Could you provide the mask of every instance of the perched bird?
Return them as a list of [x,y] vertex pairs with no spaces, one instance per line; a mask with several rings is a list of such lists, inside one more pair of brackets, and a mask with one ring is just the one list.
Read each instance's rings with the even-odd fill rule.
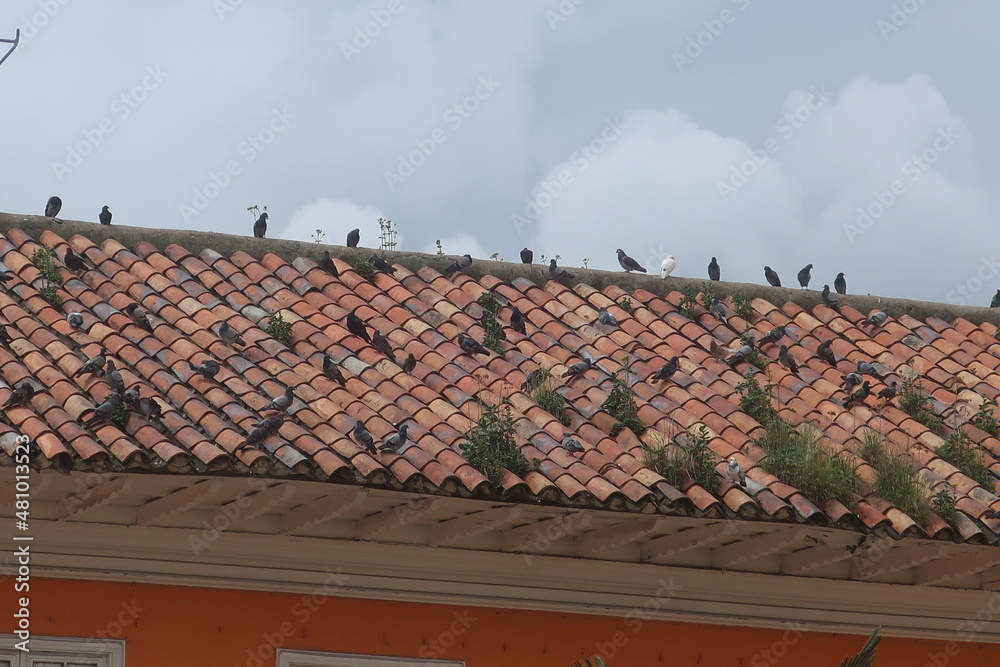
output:
[[357,228],[350,231],[347,236],[346,241],[347,247],[352,248],[357,248],[360,240],[360,229]]
[[401,363],[397,361],[397,365],[399,365],[403,371],[411,375],[415,369],[416,365],[416,360],[415,356],[410,352],[405,359]]
[[870,395],[870,383],[866,379],[858,389],[857,389],[845,399],[843,404],[845,408],[848,407],[853,403],[861,403]]
[[78,312],[74,311],[67,314],[66,319],[67,322],[72,329],[82,329],[84,325],[84,316]]
[[458,259],[446,268],[444,274],[446,277],[450,277],[455,273],[467,269],[472,263],[472,258],[470,254],[465,254]]
[[896,381],[892,381],[878,393],[878,398],[883,399],[890,400],[896,396],[898,391],[898,384]]
[[283,417],[279,415],[275,415],[266,418],[254,424],[243,443],[236,447],[236,452],[246,447],[255,447],[266,439],[271,434],[277,432],[284,421]]
[[998,289],[996,294],[992,297],[989,308],[1000,308],[1000,289]]
[[105,375],[106,381],[112,391],[119,394],[125,392],[125,385],[121,374],[116,367],[116,365],[113,359],[107,359],[106,366],[106,371]]
[[47,201],[45,208],[45,217],[55,218],[61,210],[62,204],[62,200],[57,196],[52,196]]
[[675,374],[678,369],[679,360],[678,356],[674,356],[652,376],[650,381],[653,382],[664,381],[670,379]]
[[66,267],[72,271],[76,272],[85,270],[87,267],[83,257],[74,252],[72,248],[67,246],[65,253],[63,262]]
[[580,453],[586,450],[584,449],[578,440],[572,436],[566,435],[561,442],[561,446],[567,451],[573,453]]
[[139,393],[137,389],[130,388],[121,393],[122,398],[128,407],[134,410],[137,409],[139,398]]
[[73,375],[74,378],[84,374],[101,373],[106,365],[106,350],[102,347],[97,355],[89,358],[86,361]]
[[582,356],[582,360],[574,363],[570,365],[561,377],[565,378],[567,377],[574,378],[582,376],[593,366],[593,362],[588,358]]
[[835,354],[832,350],[832,339],[823,342],[818,346],[816,351],[817,357],[835,367],[837,363]]
[[708,273],[710,280],[715,281],[721,281],[721,274],[720,267],[717,261],[716,257],[713,256],[708,266]]
[[844,383],[843,392],[850,393],[855,386],[861,385],[863,381],[863,377],[859,374],[855,372],[841,375]]
[[526,376],[526,380],[522,383],[521,388],[522,391],[528,391],[533,390],[543,385],[549,376],[549,374],[547,370],[540,368],[532,371]]
[[751,333],[748,337],[747,342],[742,345],[726,360],[731,367],[740,362],[748,359],[753,352],[755,341],[754,337]]
[[673,255],[669,255],[661,262],[660,271],[661,279],[667,279],[676,268],[676,260]]
[[846,280],[844,273],[840,271],[837,275],[834,282],[834,287],[837,293],[843,295],[847,293],[847,289]]
[[798,378],[801,379],[796,361],[789,351],[786,345],[780,345],[778,356],[778,361],[790,371],[794,375]]
[[352,431],[353,437],[373,455],[377,455],[377,451],[374,445],[374,438],[370,432],[365,427],[361,420],[356,420],[356,424]]
[[138,400],[136,407],[138,413],[150,420],[158,420],[162,415],[162,407],[156,399],[151,397],[143,397]]
[[105,421],[109,421],[114,413],[120,408],[123,398],[118,392],[112,392],[107,395],[104,401],[96,407],[90,418],[86,421],[86,425],[90,426]]
[[294,396],[293,389],[291,386],[285,388],[283,393],[269,402],[261,411],[275,410],[280,412],[284,412],[292,404]]
[[387,437],[383,444],[379,449],[381,451],[389,451],[394,453],[398,453],[407,444],[408,426],[405,422],[400,422],[397,426],[397,432]]
[[392,266],[387,260],[373,253],[370,258],[370,260],[375,269],[383,272],[393,274],[397,271],[396,267]]
[[626,272],[637,271],[646,274],[647,270],[641,266],[632,258],[626,254],[620,247],[617,251],[618,260],[620,265]]
[[728,324],[728,316],[726,307],[717,296],[714,296],[710,305],[709,310],[712,314],[725,324]]
[[520,252],[520,259],[523,264],[532,264],[533,260],[533,252],[529,248],[525,247]]
[[822,291],[821,296],[822,302],[827,306],[831,308],[839,313],[840,311],[838,302],[831,296],[829,285],[825,284]]
[[515,331],[523,335],[526,335],[526,326],[524,316],[517,307],[511,305],[510,327]]
[[457,337],[457,342],[460,348],[468,355],[473,356],[477,354],[481,354],[489,356],[490,351],[473,338],[463,333],[459,333]]
[[10,271],[0,271],[0,283],[5,283],[9,282],[15,278],[15,274]]
[[745,473],[734,456],[728,459],[727,472],[727,476],[734,484],[738,484],[742,487],[746,488],[747,486]]
[[105,225],[110,225],[112,220],[112,214],[109,209],[109,207],[105,205],[99,214],[99,218],[100,224]]
[[135,303],[131,303],[124,307],[124,310],[136,324],[136,325],[150,333],[153,333],[153,327],[144,311]]
[[267,223],[268,215],[266,212],[262,212],[259,217],[255,221],[253,227],[253,235],[257,238],[264,238],[267,228]]
[[781,287],[781,283],[778,274],[774,271],[768,266],[765,266],[764,269],[766,279],[769,284],[774,287]]
[[867,375],[875,378],[881,380],[882,377],[871,363],[863,361],[857,361],[857,373],[861,375]]
[[888,309],[883,309],[870,315],[859,323],[863,327],[872,327],[872,331],[882,325],[887,320],[888,314]]
[[558,281],[575,279],[575,275],[567,271],[561,267],[557,266],[556,259],[552,258],[549,265],[549,275],[551,279]]
[[200,365],[196,365],[189,361],[187,362],[191,370],[197,374],[207,379],[212,379],[220,372],[221,368],[220,364],[216,361],[212,359],[208,359]]
[[599,323],[605,325],[615,327],[619,327],[619,321],[605,308],[600,308],[595,323]]
[[346,379],[339,367],[334,360],[329,354],[325,354],[323,360],[323,371],[326,376],[339,383],[342,387],[346,385]]
[[340,276],[339,271],[330,255],[329,251],[323,251],[323,255],[317,262],[318,266],[332,274],[335,278]]
[[12,339],[6,328],[6,325],[0,323],[0,341],[5,342],[3,343],[10,344],[12,341]]
[[12,392],[2,406],[3,410],[4,409],[25,404],[35,392],[33,385],[27,381],[22,381],[22,383],[13,388]]
[[728,352],[726,348],[719,344],[715,338],[712,338],[710,343],[709,352],[714,358],[722,360],[727,356]]
[[393,358],[393,354],[392,347],[388,339],[376,330],[372,336],[371,344],[374,349],[390,359]]
[[218,335],[222,341],[230,345],[235,345],[244,346],[247,344],[238,331],[227,323],[224,321],[220,323],[218,330]]
[[346,319],[346,326],[351,333],[361,338],[370,344],[371,340],[370,336],[367,331],[368,325],[359,317],[353,313],[349,313]]
[[807,288],[811,278],[811,271],[814,265],[810,263],[798,272],[797,277],[799,283],[801,288]]
[[786,332],[784,326],[779,326],[772,329],[764,336],[760,339],[759,344],[761,346],[768,343],[776,343],[784,337]]

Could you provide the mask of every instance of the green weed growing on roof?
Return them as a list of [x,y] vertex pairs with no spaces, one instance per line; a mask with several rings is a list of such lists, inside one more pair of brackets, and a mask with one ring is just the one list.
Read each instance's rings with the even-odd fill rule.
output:
[[898,391],[898,404],[900,409],[935,433],[940,433],[944,421],[934,412],[929,395],[923,391],[922,384],[918,376],[910,373],[904,380]]
[[525,473],[528,468],[528,463],[517,444],[515,438],[515,428],[509,399],[504,397],[500,406],[487,405],[480,400],[481,415],[477,423],[467,435],[467,441],[460,445],[461,452],[471,465],[484,474],[498,491],[502,470],[506,469],[517,475]]
[[506,339],[502,326],[498,320],[498,314],[501,308],[501,304],[492,293],[486,291],[480,295],[477,301],[485,310],[480,322],[485,331],[483,345],[501,357],[505,356],[502,341]]
[[618,307],[630,315],[632,315],[634,311],[634,307],[631,300],[627,297],[623,296],[617,303]]
[[269,315],[265,331],[271,337],[286,347],[291,347],[292,341],[292,328],[291,324],[284,320],[283,316],[278,311]]
[[57,309],[61,306],[62,302],[58,292],[58,287],[54,284],[46,280],[45,283],[38,288],[39,295],[48,303]]
[[348,262],[356,273],[368,282],[374,282],[376,273],[375,268],[370,259],[360,255],[348,260]]
[[529,376],[529,381],[525,383],[522,389],[527,390],[536,404],[566,426],[570,425],[570,418],[566,408],[566,399],[554,390],[554,379],[550,371],[544,368],[539,368]]
[[856,505],[855,498],[860,486],[859,479],[847,461],[843,452],[835,452],[819,442],[820,435],[814,428],[807,428],[800,432],[778,419],[774,419],[767,424],[765,432],[756,442],[767,453],[761,464],[766,471],[772,473],[782,481],[801,490],[807,498],[820,505],[830,500],[837,500],[850,507]]
[[56,253],[54,249],[44,247],[40,247],[33,252],[30,259],[34,266],[38,269],[40,276],[49,282],[57,286],[62,283],[62,276],[54,261],[56,257]]
[[917,480],[912,462],[905,455],[893,451],[885,436],[872,429],[867,429],[864,434],[862,443],[858,451],[859,456],[867,461],[877,473],[873,489],[875,493],[890,502],[898,509],[911,517],[919,523],[924,524],[930,516],[931,506],[927,491]]
[[643,464],[661,475],[671,485],[680,488],[687,479],[691,479],[710,491],[715,488],[717,482],[715,468],[716,455],[708,448],[709,434],[707,428],[702,424],[697,431],[689,430],[677,439],[676,445],[643,446]]
[[970,423],[985,432],[996,437],[1000,423],[995,416],[994,411],[997,405],[996,399],[985,399],[979,407],[977,411],[969,420]]
[[944,520],[950,523],[954,521],[956,509],[956,498],[954,493],[949,486],[943,486],[931,499],[931,506],[934,512]]
[[626,355],[622,360],[624,368],[621,372],[613,372],[610,379],[612,388],[602,406],[617,422],[610,430],[611,437],[616,437],[624,428],[628,428],[637,436],[641,436],[648,428],[637,418],[638,407],[634,395],[625,378],[630,372],[630,358]]
[[708,311],[716,294],[715,288],[713,284],[709,282],[703,282],[701,288],[700,301],[702,306]]
[[740,317],[748,323],[752,323],[756,316],[756,312],[753,307],[751,300],[740,293],[737,292],[731,295],[731,300],[734,312]]
[[970,440],[968,436],[959,431],[954,431],[936,451],[937,455],[960,470],[967,476],[982,486],[991,490],[989,471],[985,464],[983,454],[979,446]]
[[681,314],[690,319],[694,319],[696,315],[697,296],[698,296],[696,289],[691,285],[685,285],[681,290],[682,297],[677,309]]
[[761,424],[765,425],[778,419],[778,413],[771,403],[775,384],[768,379],[762,387],[754,375],[749,375],[735,389],[741,393],[740,402],[740,409],[742,410]]

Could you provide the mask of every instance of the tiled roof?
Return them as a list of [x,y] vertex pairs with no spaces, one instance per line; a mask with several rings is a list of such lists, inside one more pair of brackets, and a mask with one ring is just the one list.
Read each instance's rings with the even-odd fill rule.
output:
[[[733,315],[729,328],[700,308],[695,321],[679,313],[679,282],[628,276],[629,289],[549,282],[540,267],[513,268],[522,275],[505,281],[489,274],[490,262],[477,260],[478,279],[459,272],[450,279],[422,263],[441,266],[441,257],[411,255],[369,283],[342,258],[355,250],[333,248],[339,279],[317,266],[314,256],[287,260],[267,251],[258,258],[239,250],[223,255],[210,248],[138,241],[131,248],[111,239],[95,244],[84,225],[67,223],[32,235],[13,227],[0,236],[0,267],[15,274],[0,290],[0,319],[13,341],[0,347],[0,402],[27,377],[40,389],[25,406],[10,408],[0,429],[0,464],[10,465],[15,430],[32,438],[38,468],[294,478],[486,499],[499,497],[489,480],[463,457],[459,447],[481,413],[476,396],[492,404],[509,395],[522,453],[533,466],[521,476],[506,472],[500,481],[504,500],[640,512],[795,522],[994,544],[1000,524],[986,513],[1000,509],[995,476],[985,489],[934,453],[944,440],[896,407],[874,401],[845,410],[837,394],[842,376],[860,360],[875,362],[898,378],[910,370],[918,373],[949,429],[960,428],[982,446],[991,474],[1000,476],[1000,441],[964,422],[980,403],[1000,395],[1000,349],[994,324],[899,315],[869,334],[855,324],[867,315],[844,303],[839,314],[827,306],[783,301],[790,291],[762,287],[751,303],[758,317],[750,324]],[[834,500],[820,506],[761,468],[760,425],[740,408],[738,385],[745,376],[708,353],[712,340],[729,347],[748,323],[760,337],[778,325],[786,327],[788,349],[799,364],[801,380],[776,363],[766,371],[777,385],[776,404],[786,422],[815,424],[835,447],[854,452],[864,426],[872,425],[910,453],[920,480],[931,493],[950,484],[958,500],[951,524],[934,515],[923,526],[864,487],[853,510]],[[720,477],[712,489],[689,481],[676,488],[643,464],[643,444],[661,444],[688,428],[706,425],[719,472],[734,455],[752,481],[745,490]],[[75,372],[103,347],[117,363],[126,385],[161,402],[161,425],[132,413],[123,429],[108,421],[87,426],[93,411],[110,393],[105,379]],[[483,340],[478,298],[485,290],[518,307],[527,320],[526,336],[508,330],[504,357],[464,355],[454,339],[461,331]],[[528,373],[543,366],[559,375],[582,355],[590,355],[600,368],[558,388],[570,404],[567,428],[520,389]],[[626,354],[631,358],[639,419],[650,428],[639,439],[627,429],[611,437],[613,418],[601,407]],[[61,259],[68,245],[94,266],[77,275],[61,267],[60,309],[41,297],[39,273],[30,258],[39,246],[54,248]],[[240,447],[267,404],[288,385],[296,394],[283,425],[256,447]],[[360,419],[380,444],[403,419],[409,420],[411,444],[399,453],[371,453],[350,434]],[[388,338],[400,362],[386,357],[346,329],[345,318],[352,311]],[[275,311],[291,324],[292,346],[287,348],[265,332],[268,316]],[[663,386],[645,380],[676,354],[681,370]],[[186,363],[216,359],[223,369],[213,380],[196,375]],[[345,387],[323,375],[323,354],[329,354],[345,372]],[[830,339],[841,364],[837,370],[815,356],[817,345]],[[247,341],[243,348],[226,344],[215,332],[226,321]],[[138,326],[124,311],[133,302],[150,314],[152,333]],[[620,322],[619,329],[593,325],[599,308],[607,308]],[[568,432],[578,439],[585,451],[573,454],[559,445]],[[73,330],[64,317],[72,310],[84,314],[83,330]],[[861,480],[874,479],[869,463],[854,457]],[[411,374],[398,365],[408,353],[418,360]],[[633,303],[632,314],[616,305],[625,296]],[[232,237],[217,236],[220,248],[233,243]],[[253,241],[253,249],[267,248],[268,241]],[[774,359],[777,345],[763,348]]]

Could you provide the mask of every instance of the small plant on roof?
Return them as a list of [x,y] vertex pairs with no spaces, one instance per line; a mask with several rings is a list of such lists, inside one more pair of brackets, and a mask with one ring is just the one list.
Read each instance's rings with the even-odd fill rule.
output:
[[[746,358],[746,362],[762,371],[766,371],[767,366],[771,363],[770,359],[760,351],[758,347],[754,346],[749,354]],[[740,336],[741,344],[748,344],[753,330],[749,325]]]
[[57,286],[62,283],[62,276],[55,264],[56,254],[55,249],[41,247],[32,252],[31,261],[38,270],[41,277]]
[[994,413],[997,403],[995,399],[985,399],[979,407],[977,411],[969,420],[970,423],[990,435],[996,436],[1000,425]]
[[502,343],[506,338],[502,326],[497,317],[502,305],[491,292],[485,291],[477,298],[477,303],[483,307],[484,311],[480,322],[484,329],[483,346],[491,350],[502,358],[504,354]]
[[630,371],[630,358],[626,355],[622,360],[624,368],[620,371],[612,372],[610,379],[612,388],[602,406],[617,422],[610,428],[610,434],[614,439],[623,429],[628,428],[637,436],[641,436],[648,428],[637,418],[638,407],[633,393],[626,380],[622,375],[627,376]]
[[748,323],[752,323],[756,317],[756,312],[753,307],[751,300],[740,293],[737,292],[731,295],[731,299],[733,310],[738,316]]
[[50,281],[46,280],[38,289],[39,295],[48,303],[57,309],[61,306],[62,302],[58,292],[58,287]]
[[694,319],[696,315],[697,295],[696,289],[691,285],[685,285],[681,290],[682,297],[678,306],[678,310],[681,314],[690,319]]
[[370,258],[359,255],[348,260],[348,262],[356,273],[368,282],[374,282],[376,273],[375,268],[370,259]]
[[312,235],[312,240],[317,244],[325,242],[325,232],[321,229],[317,228]]
[[891,503],[898,509],[911,517],[919,523],[924,524],[930,516],[931,506],[927,491],[917,480],[912,463],[908,457],[893,451],[886,437],[873,429],[868,428],[864,433],[862,443],[858,451],[859,456],[867,461],[876,472],[876,480],[873,487],[874,492]]
[[554,390],[554,379],[550,371],[544,368],[540,368],[529,375],[529,381],[521,388],[530,392],[531,397],[537,405],[550,414],[566,427],[571,423],[566,407],[566,399]]
[[121,401],[112,413],[109,418],[120,430],[125,430],[128,417],[128,412],[127,407],[124,401]]
[[292,327],[290,323],[286,322],[280,312],[276,312],[269,315],[265,332],[277,341],[286,347],[291,347],[292,341]]
[[585,270],[589,268],[589,258],[583,258],[582,262],[582,266]]
[[689,478],[707,489],[714,489],[716,484],[716,474],[715,469],[716,455],[708,448],[709,433],[705,425],[700,425],[697,431],[689,430],[677,438],[675,446],[664,445],[643,447],[643,463],[666,479],[671,485],[679,488]]
[[772,405],[772,398],[775,385],[769,380],[762,386],[754,375],[745,377],[744,381],[736,385],[736,390],[741,392],[740,401],[740,409],[764,426],[778,419],[777,411]]
[[397,243],[397,232],[395,224],[390,219],[380,218],[377,220],[380,230],[379,240],[380,244],[380,250],[395,250]]
[[931,506],[934,512],[943,520],[950,523],[954,521],[956,509],[956,497],[950,486],[944,485],[940,489],[931,499]]
[[965,434],[960,431],[954,431],[936,451],[937,455],[960,470],[967,476],[985,488],[992,490],[989,471],[985,464],[983,454],[979,446],[975,443]]
[[436,254],[440,256],[444,255],[444,253],[442,243],[440,239],[435,240],[436,250]]
[[899,408],[932,431],[936,433],[940,433],[944,421],[934,412],[929,395],[923,390],[921,381],[916,374],[909,374],[904,379],[898,393],[898,400]]
[[627,297],[623,296],[617,303],[617,306],[630,315],[632,315],[634,311],[634,307],[632,301]]
[[707,310],[709,309],[716,294],[715,288],[713,284],[709,282],[703,282],[701,288],[700,301],[702,306]]
[[517,475],[521,475],[528,470],[528,463],[517,444],[515,438],[515,428],[509,399],[504,397],[499,406],[487,405],[480,400],[481,415],[476,425],[467,435],[467,441],[460,446],[461,453],[471,465],[484,474],[498,491],[502,470],[506,469]]
[[496,261],[503,261],[505,260],[501,257],[499,252],[495,252],[490,255],[489,259]]
[[799,432],[777,418],[767,424],[765,432],[756,442],[767,454],[761,464],[765,471],[772,473],[782,481],[801,490],[807,498],[820,505],[830,500],[837,500],[849,507],[857,505],[854,497],[858,492],[861,483],[843,452],[834,452],[819,442],[820,434],[812,427]]

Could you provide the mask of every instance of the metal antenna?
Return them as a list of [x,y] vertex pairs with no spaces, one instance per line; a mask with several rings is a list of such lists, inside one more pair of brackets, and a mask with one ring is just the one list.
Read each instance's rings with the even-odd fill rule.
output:
[[0,39],[0,43],[8,43],[12,45],[5,55],[2,57],[0,57],[0,66],[11,55],[18,45],[20,36],[20,29],[18,28],[15,33],[15,37],[13,40],[5,39]]

